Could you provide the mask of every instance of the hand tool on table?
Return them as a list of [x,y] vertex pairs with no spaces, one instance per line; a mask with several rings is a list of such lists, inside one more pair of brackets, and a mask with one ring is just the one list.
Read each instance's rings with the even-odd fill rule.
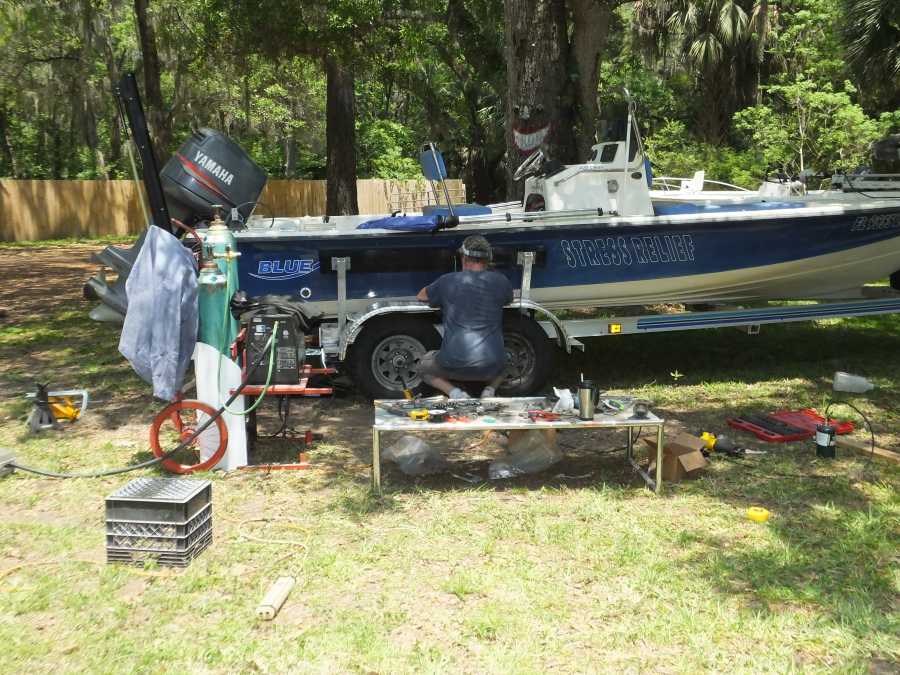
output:
[[410,401],[414,399],[414,396],[412,392],[408,387],[405,380],[402,375],[398,368],[397,373],[399,379],[400,379],[403,390],[404,399]]
[[449,417],[448,411],[443,409],[433,409],[427,411],[428,415],[428,421],[432,423],[442,423],[447,421]]
[[422,406],[422,402],[417,402],[415,406],[412,401],[404,401],[390,404],[384,403],[375,404],[380,408],[391,414],[401,417],[409,418],[418,421],[427,420],[429,416],[428,409]]
[[559,421],[562,417],[557,413],[545,410],[529,410],[521,414],[523,417],[527,417],[531,422],[542,421]]

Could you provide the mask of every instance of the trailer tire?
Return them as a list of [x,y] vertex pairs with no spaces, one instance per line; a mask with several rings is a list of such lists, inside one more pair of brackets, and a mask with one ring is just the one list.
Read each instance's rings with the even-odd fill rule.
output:
[[498,393],[509,396],[522,396],[534,393],[543,386],[552,370],[555,358],[556,350],[545,332],[535,320],[517,313],[507,313],[504,317],[504,344],[507,354],[508,368],[511,372],[500,386]]
[[366,326],[352,346],[348,360],[357,387],[371,398],[402,398],[402,384],[395,368],[400,370],[407,386],[413,388],[419,386],[422,382],[416,371],[418,360],[428,351],[439,349],[442,340],[430,319],[398,315],[392,315],[378,320]]

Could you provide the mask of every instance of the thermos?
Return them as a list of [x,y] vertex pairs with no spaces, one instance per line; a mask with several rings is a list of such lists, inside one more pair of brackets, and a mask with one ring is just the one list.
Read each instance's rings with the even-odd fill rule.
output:
[[595,412],[595,408],[599,399],[599,391],[590,380],[583,380],[579,385],[578,392],[579,418],[583,420],[593,420]]
[[817,457],[831,459],[836,458],[835,436],[836,428],[829,424],[817,424],[815,437],[816,441],[816,453]]

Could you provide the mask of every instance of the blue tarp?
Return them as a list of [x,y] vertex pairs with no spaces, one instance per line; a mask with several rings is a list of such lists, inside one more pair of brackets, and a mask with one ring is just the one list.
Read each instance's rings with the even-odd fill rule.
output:
[[418,232],[429,232],[434,230],[444,219],[441,215],[435,214],[434,215],[408,216],[393,216],[362,222],[356,229],[382,229],[399,231]]

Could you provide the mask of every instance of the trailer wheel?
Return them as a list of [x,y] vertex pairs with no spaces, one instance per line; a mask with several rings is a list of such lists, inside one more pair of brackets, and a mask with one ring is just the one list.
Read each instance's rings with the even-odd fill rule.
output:
[[500,386],[499,392],[505,395],[520,396],[531,394],[542,387],[551,372],[556,351],[550,343],[550,339],[536,321],[519,314],[509,313],[504,318],[504,344],[507,355],[507,377]]
[[396,398],[402,396],[403,382],[411,389],[423,383],[417,372],[418,361],[426,352],[440,348],[441,338],[429,319],[395,315],[365,328],[353,345],[349,358],[352,371],[358,387],[372,398]]

